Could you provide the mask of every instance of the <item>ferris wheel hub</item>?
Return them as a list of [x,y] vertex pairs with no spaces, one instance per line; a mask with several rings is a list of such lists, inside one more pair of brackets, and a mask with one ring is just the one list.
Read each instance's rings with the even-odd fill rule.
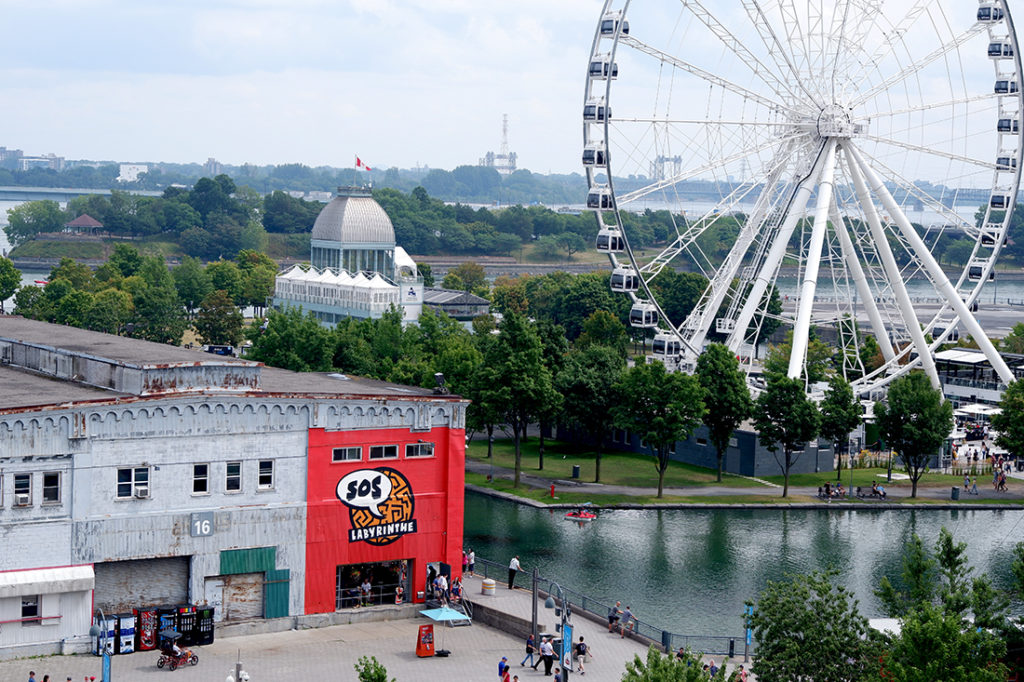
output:
[[863,135],[866,131],[866,125],[854,122],[850,110],[839,104],[832,103],[823,107],[818,113],[815,125],[818,136],[822,138],[840,138],[847,139]]

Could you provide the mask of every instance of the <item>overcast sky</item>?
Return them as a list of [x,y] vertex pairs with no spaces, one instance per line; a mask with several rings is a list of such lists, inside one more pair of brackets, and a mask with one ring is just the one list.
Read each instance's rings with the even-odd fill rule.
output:
[[509,147],[519,154],[520,166],[543,172],[578,172],[582,136],[580,122],[587,57],[601,5],[599,0],[287,0],[0,0],[4,29],[0,47],[0,87],[5,95],[0,115],[0,145],[34,154],[53,152],[64,157],[129,161],[202,162],[212,156],[225,163],[352,165],[355,153],[371,166],[451,168],[474,163],[489,150],[500,149],[502,114],[510,115]]

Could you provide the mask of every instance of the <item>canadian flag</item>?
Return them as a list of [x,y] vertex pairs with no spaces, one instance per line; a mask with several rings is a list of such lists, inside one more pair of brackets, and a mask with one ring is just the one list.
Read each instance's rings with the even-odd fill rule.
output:
[[357,169],[361,168],[367,171],[372,171],[372,168],[367,165],[356,155],[356,167]]

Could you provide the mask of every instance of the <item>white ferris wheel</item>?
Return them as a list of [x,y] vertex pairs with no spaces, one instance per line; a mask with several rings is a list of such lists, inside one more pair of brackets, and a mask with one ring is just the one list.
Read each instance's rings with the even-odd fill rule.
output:
[[[1006,0],[715,0],[605,0],[588,61],[584,111],[584,163],[589,187],[586,206],[599,217],[598,247],[612,262],[611,288],[632,297],[630,325],[654,330],[653,354],[671,367],[688,371],[707,342],[721,339],[740,357],[747,372],[756,374],[762,327],[781,325],[793,333],[788,375],[804,376],[808,339],[831,327],[844,373],[863,395],[917,366],[938,383],[933,355],[936,347],[960,331],[973,336],[1004,383],[1014,378],[971,314],[983,286],[995,277],[994,264],[1004,243],[1020,180],[1022,85],[1018,45]],[[700,271],[708,282],[691,312],[679,313],[655,280],[666,269]],[[667,228],[661,237],[640,231],[635,213],[661,210]],[[870,372],[856,351],[868,334],[876,339],[884,364]],[[940,261],[936,245],[957,241],[961,258],[954,268]]]

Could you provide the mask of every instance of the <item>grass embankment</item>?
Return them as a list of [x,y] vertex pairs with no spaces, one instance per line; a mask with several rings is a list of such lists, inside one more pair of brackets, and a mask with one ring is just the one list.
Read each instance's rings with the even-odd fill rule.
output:
[[[651,455],[619,451],[609,451],[602,454],[601,483],[608,486],[623,486],[637,489],[635,493],[578,491],[562,486],[556,487],[556,497],[552,499],[548,487],[513,486],[512,481],[499,475],[489,482],[485,473],[466,472],[466,483],[508,493],[545,504],[573,504],[588,502],[603,506],[629,504],[768,504],[823,503],[816,495],[797,494],[793,488],[816,489],[836,480],[836,471],[790,475],[790,496],[782,498],[780,488],[766,486],[756,480],[724,473],[722,483],[717,483],[715,470],[671,461],[665,476],[665,488],[703,488],[718,486],[735,491],[722,494],[676,495],[666,494],[662,499],[648,492],[657,487],[657,475]],[[539,439],[534,437],[521,444],[521,473],[550,481],[570,479],[574,464],[581,467],[580,481],[593,482],[596,456],[593,451],[555,440],[545,440],[544,470],[539,469]],[[914,505],[944,504],[949,502],[949,490],[954,486],[962,486],[962,476],[927,472],[918,484],[919,498],[909,498],[911,483],[904,478],[886,482],[886,468],[862,468],[853,470],[852,486],[869,490],[873,481],[882,484],[890,494],[888,501]],[[506,470],[514,470],[514,443],[509,439],[495,440],[493,462],[487,459],[487,440],[476,439],[466,447],[467,458]],[[973,504],[1021,504],[1020,494],[993,493],[989,477],[979,476],[979,496],[962,495],[960,501],[966,508]],[[840,501],[863,504],[867,508],[879,504],[878,499],[850,497]],[[781,486],[784,482],[781,475],[760,477],[765,481]],[[850,470],[844,469],[841,476],[844,487],[851,487]],[[942,497],[919,496],[929,490],[945,491]],[[903,473],[894,468],[894,474]]]

